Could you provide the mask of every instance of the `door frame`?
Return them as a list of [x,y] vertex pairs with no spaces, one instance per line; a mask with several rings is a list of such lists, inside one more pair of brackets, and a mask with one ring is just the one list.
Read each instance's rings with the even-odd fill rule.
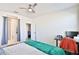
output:
[[[17,27],[18,27],[18,30],[17,31],[18,31],[18,34],[16,34],[17,35],[17,41],[20,41],[22,39],[20,38],[20,33],[21,31],[20,31],[20,19],[18,19],[18,17],[15,16],[3,16],[4,18],[7,18],[7,19],[3,19],[3,34],[2,34],[2,42],[1,42],[1,45],[5,45],[5,44],[8,44],[9,36],[11,34],[9,33],[10,31],[9,31],[9,27],[10,27],[9,22],[10,19],[16,19],[16,20],[19,20],[17,21]],[[7,32],[7,43],[3,42],[4,40],[6,40],[6,38],[5,38],[6,36],[5,35],[6,35]],[[5,20],[7,23],[5,24]],[[7,31],[5,32],[5,31]],[[4,36],[5,36],[5,37]]]
[[[31,23],[26,23],[27,33],[27,39],[29,39],[29,36],[28,31],[30,31],[30,40],[32,35],[31,34]],[[29,29],[29,27],[30,27],[30,28]]]

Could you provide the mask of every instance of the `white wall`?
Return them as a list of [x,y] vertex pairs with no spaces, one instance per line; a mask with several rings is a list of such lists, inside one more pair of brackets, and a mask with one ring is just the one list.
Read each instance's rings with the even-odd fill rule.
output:
[[73,13],[70,11],[64,11],[53,13],[51,13],[39,16],[37,18],[33,19],[28,18],[23,16],[12,13],[4,12],[1,11],[0,14],[0,42],[2,38],[2,20],[3,20],[2,16],[19,16],[17,17],[21,19],[21,41],[24,41],[25,40],[27,36],[26,23],[31,23],[32,25],[32,39],[35,40],[35,23],[36,25],[36,40],[49,43],[50,44],[55,44],[55,40],[54,39],[56,35],[60,34],[64,36],[65,35],[65,31],[72,31],[70,30],[75,31],[77,30],[78,32],[78,22],[76,21],[78,21],[77,17],[77,13]]
[[16,16],[20,19],[21,23],[20,21],[21,25],[21,41],[24,41],[26,39],[27,35],[27,29],[26,31],[27,27],[26,29],[26,23],[31,23],[32,25],[31,19],[23,16],[12,13],[11,13],[0,11],[0,45],[1,43],[2,38],[3,26],[3,17],[1,16],[7,16],[5,17],[12,16]]
[[79,31],[78,30],[77,24],[78,26],[77,21],[77,15],[78,14],[65,11],[61,11],[63,12],[54,13],[50,13],[50,14],[43,15],[34,19],[34,21],[36,24],[36,31],[37,35],[36,36],[38,41],[46,42],[50,44],[55,44],[55,40],[54,39],[56,35],[60,34],[64,36],[65,35],[65,31],[77,31],[75,30]]

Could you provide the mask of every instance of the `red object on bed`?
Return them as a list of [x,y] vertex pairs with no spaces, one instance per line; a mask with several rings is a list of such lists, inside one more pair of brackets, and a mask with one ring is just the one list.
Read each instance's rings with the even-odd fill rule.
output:
[[78,53],[78,49],[76,48],[78,48],[75,40],[69,37],[65,37],[61,40],[60,44],[60,48],[64,48],[63,49],[72,53]]

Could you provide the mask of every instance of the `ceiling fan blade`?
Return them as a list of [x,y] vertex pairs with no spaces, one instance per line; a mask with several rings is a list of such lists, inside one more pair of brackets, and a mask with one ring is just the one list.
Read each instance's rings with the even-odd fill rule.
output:
[[31,9],[32,7],[31,3],[30,5],[29,3],[28,9]]
[[35,10],[32,9],[32,12],[35,13]]
[[34,3],[33,7],[35,7],[37,4],[38,3]]
[[30,7],[33,5],[29,4],[29,8]]
[[18,9],[26,9],[28,8],[21,7]]

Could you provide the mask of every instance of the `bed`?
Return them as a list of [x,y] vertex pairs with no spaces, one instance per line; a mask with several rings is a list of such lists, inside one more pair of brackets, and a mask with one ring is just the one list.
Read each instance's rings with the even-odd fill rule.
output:
[[58,47],[51,45],[50,45],[46,43],[41,42],[32,40],[27,40],[29,41],[25,41],[14,45],[8,46],[6,46],[0,49],[1,53],[0,51],[0,54],[11,55],[65,55],[65,54],[64,50]]
[[3,48],[4,52],[5,50],[5,55],[45,55],[47,54],[43,52],[27,44],[23,43],[18,43],[20,44],[17,44],[13,46]]

